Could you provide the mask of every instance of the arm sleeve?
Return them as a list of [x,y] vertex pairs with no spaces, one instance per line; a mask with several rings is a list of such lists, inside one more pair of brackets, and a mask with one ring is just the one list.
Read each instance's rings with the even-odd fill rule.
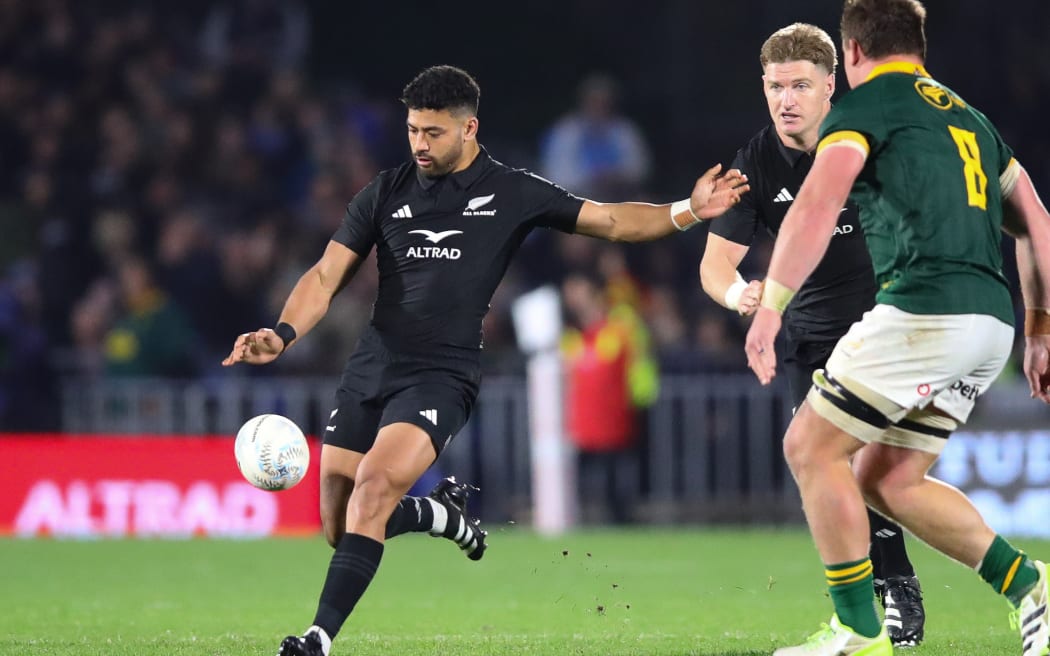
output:
[[1011,195],[1020,176],[1021,168],[1014,156],[1012,148],[1003,140],[997,129],[988,121],[989,128],[996,139],[998,159],[998,175],[1002,197],[1006,198]]
[[1003,139],[997,128],[994,125],[982,112],[971,106],[970,108],[993,138],[996,144],[997,168],[996,172],[1000,177],[1007,175],[1012,163],[1015,162],[1013,150]]
[[[709,227],[710,232],[732,242],[747,246],[751,245],[758,228],[760,210],[757,203],[757,194],[753,191],[741,196],[739,203],[732,207],[719,217],[712,220]],[[738,169],[752,180],[756,180],[761,173],[756,173],[741,150],[737,153],[729,169]]]
[[585,199],[574,195],[557,185],[528,171],[521,171],[520,176],[520,196],[523,215],[535,225],[552,228],[568,233],[575,232],[576,223]]
[[885,122],[881,119],[883,108],[878,97],[873,97],[867,84],[851,91],[834,106],[825,118],[820,128],[817,154],[830,145],[843,145],[855,148],[866,158],[877,148],[877,143],[886,130]]
[[379,178],[376,178],[360,191],[347,206],[344,218],[340,226],[331,239],[344,245],[362,257],[367,257],[375,244],[378,234],[378,223],[376,216],[379,199]]

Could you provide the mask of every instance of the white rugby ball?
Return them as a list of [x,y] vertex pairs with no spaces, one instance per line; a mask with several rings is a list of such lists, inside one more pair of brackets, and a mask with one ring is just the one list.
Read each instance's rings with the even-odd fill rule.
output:
[[263,414],[248,420],[238,431],[235,442],[235,457],[239,470],[249,483],[260,489],[274,491],[289,489],[299,483],[307,473],[310,459],[309,447],[301,429],[291,419],[275,414]]

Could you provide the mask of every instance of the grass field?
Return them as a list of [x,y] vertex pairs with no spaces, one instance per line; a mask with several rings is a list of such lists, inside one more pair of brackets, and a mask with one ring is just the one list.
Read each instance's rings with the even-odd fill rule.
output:
[[[756,656],[805,637],[832,614],[815,553],[802,530],[656,530],[580,532],[564,538],[543,539],[521,530],[495,531],[484,561],[468,562],[450,543],[421,536],[405,536],[389,543],[379,575],[334,645],[333,656],[564,655]],[[311,620],[330,551],[321,539],[249,541],[0,541],[0,655],[271,655],[285,633],[299,633]],[[909,543],[925,588],[928,616],[927,643],[906,653],[916,656],[1014,656],[1020,652],[1019,638],[1006,622],[1007,605],[971,572],[916,543]],[[1050,555],[1050,542],[1018,541],[1033,554]]]

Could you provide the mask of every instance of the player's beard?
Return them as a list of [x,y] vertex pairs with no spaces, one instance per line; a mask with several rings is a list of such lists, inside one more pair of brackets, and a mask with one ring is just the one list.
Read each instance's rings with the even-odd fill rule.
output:
[[441,177],[451,172],[462,155],[463,149],[462,144],[457,144],[449,150],[445,156],[439,158],[429,153],[426,154],[431,160],[431,166],[427,169],[417,166],[417,168],[424,177],[433,178]]

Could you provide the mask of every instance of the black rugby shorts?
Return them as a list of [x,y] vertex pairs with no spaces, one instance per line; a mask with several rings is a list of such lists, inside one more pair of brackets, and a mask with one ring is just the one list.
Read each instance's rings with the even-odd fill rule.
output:
[[324,432],[324,443],[362,453],[367,452],[374,444],[378,431],[389,424],[404,422],[418,426],[428,434],[438,456],[468,421],[478,393],[478,376],[463,372],[444,362],[407,359],[392,361],[383,350],[363,348],[352,356],[336,396],[336,404]]

